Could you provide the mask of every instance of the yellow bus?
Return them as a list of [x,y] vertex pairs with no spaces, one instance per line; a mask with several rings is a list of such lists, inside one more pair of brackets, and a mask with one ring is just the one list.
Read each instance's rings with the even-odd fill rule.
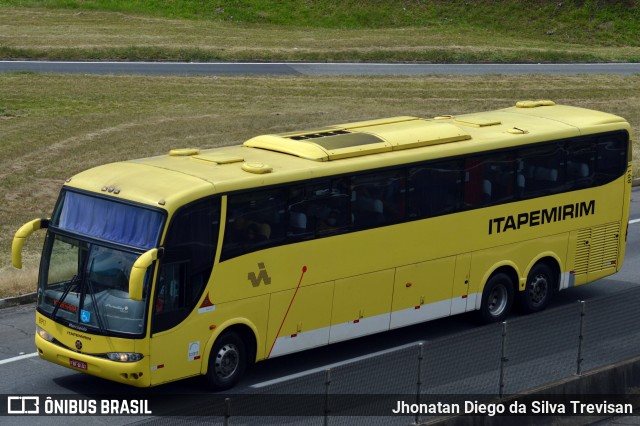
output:
[[17,231],[12,248],[13,265],[20,267],[23,242],[34,231],[47,227],[39,274],[35,342],[41,358],[72,369],[140,388],[203,374],[218,391],[235,385],[252,362],[469,311],[477,311],[484,321],[502,321],[516,303],[525,313],[545,309],[555,292],[596,280],[620,270],[624,258],[631,189],[631,133],[629,123],[615,115],[543,101],[522,101],[511,107],[494,111],[428,119],[406,116],[321,127],[315,130],[257,136],[240,145],[209,149],[175,149],[165,155],[104,165],[77,174],[65,182],[51,218],[31,221]]

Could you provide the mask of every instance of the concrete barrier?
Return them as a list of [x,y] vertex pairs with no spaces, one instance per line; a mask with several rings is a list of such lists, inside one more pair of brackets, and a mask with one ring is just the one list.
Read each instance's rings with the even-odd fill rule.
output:
[[35,293],[31,293],[19,296],[6,298],[4,299],[0,299],[0,309],[8,307],[20,305],[24,304],[33,303],[37,301],[37,293],[33,292]]
[[[616,401],[632,404],[636,411],[640,405],[640,356],[586,372],[579,376],[574,375],[523,393],[488,402],[508,405],[517,400],[529,407],[533,401],[557,398],[561,400],[574,397],[578,399],[600,396],[605,401],[607,396],[615,397]],[[484,426],[488,424],[499,426],[516,424],[520,426],[545,424],[578,425],[588,424],[613,417],[612,415],[591,415],[587,416],[563,415],[524,415],[514,416],[504,415],[492,417],[471,415],[462,415],[432,419],[419,423],[425,425],[454,426]]]

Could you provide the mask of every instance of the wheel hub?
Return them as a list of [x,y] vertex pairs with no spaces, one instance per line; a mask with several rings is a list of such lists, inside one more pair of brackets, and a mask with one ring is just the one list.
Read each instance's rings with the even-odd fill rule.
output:
[[530,286],[529,293],[531,301],[535,304],[539,304],[544,301],[547,295],[548,289],[548,281],[544,275],[538,275],[533,278]]
[[502,314],[507,305],[508,295],[507,289],[503,286],[495,286],[492,290],[489,296],[488,303],[488,309],[492,316],[498,316]]
[[222,379],[227,379],[233,375],[239,366],[240,358],[238,348],[232,344],[227,344],[222,346],[216,355],[215,366],[215,372],[218,377]]

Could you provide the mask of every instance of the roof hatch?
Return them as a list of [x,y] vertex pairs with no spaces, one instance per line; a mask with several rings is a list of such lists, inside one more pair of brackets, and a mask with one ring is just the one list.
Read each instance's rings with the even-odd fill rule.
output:
[[206,153],[192,156],[192,158],[199,160],[206,161],[218,164],[229,164],[244,161],[244,158],[236,156],[224,155],[219,153],[213,152],[209,152],[211,153]]
[[452,115],[442,115],[434,117],[434,120],[452,120],[455,124],[471,127],[477,127],[475,128],[484,127],[498,125],[502,124],[500,121],[476,115],[471,115],[467,114],[462,116],[457,117]]
[[501,123],[500,121],[484,118],[486,117],[471,115],[466,115],[462,116],[453,118],[456,123],[459,124],[474,127],[485,127],[489,126],[500,125]]
[[345,124],[314,131],[258,136],[247,141],[242,145],[249,147],[265,149],[288,154],[316,161],[327,161],[405,149],[415,148],[458,141],[469,140],[471,136],[456,126],[446,123],[412,117],[395,117],[387,119]]

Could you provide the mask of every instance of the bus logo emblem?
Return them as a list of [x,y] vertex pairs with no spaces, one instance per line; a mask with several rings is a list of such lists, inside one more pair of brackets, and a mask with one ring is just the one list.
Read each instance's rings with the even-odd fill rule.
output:
[[266,286],[271,283],[271,279],[269,276],[264,263],[260,262],[262,263],[258,263],[259,271],[258,275],[254,272],[248,272],[248,278],[251,282],[254,287],[258,287],[263,280]]

